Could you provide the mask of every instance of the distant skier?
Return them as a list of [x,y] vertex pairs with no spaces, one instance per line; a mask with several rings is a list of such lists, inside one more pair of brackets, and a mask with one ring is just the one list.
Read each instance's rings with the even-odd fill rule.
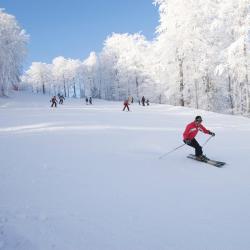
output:
[[196,116],[194,121],[188,124],[183,134],[183,139],[184,143],[194,148],[195,148],[195,155],[197,159],[202,160],[206,160],[207,158],[203,153],[202,148],[196,140],[195,137],[197,135],[198,131],[202,131],[203,133],[215,136],[215,133],[212,132],[206,129],[201,123],[202,123],[202,119],[201,116]]
[[123,111],[125,111],[126,107],[128,111],[130,111],[129,106],[129,102],[127,98],[124,102],[124,106]]
[[129,96],[128,99],[129,104],[132,104],[133,102],[133,97],[131,96]]
[[86,104],[87,106],[88,104],[88,100],[89,102],[88,97],[85,98]]
[[89,104],[92,104],[92,97],[89,97]]
[[142,105],[145,106],[145,100],[146,100],[144,96],[143,96],[141,100]]
[[57,101],[56,96],[53,96],[51,100],[50,99],[51,104],[52,102],[51,107],[55,106],[53,107],[57,107]]
[[59,98],[59,104],[63,104],[63,103],[65,99],[63,95],[60,95]]
[[147,99],[146,102],[147,106],[151,105],[150,104],[149,99]]

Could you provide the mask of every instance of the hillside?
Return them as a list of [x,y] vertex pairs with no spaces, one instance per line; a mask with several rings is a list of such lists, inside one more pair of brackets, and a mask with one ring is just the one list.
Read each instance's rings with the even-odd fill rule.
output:
[[[132,112],[122,112],[122,103],[94,100],[93,105],[86,105],[83,100],[66,100],[65,104],[55,109],[50,108],[49,97],[23,93],[0,99],[0,150],[1,154],[0,181],[0,249],[9,250],[144,250],[208,250],[223,249],[244,250],[250,248],[250,181],[250,157],[250,120],[246,118],[165,105],[151,105],[145,108],[136,104],[131,105]],[[228,162],[223,168],[213,167],[185,158],[193,149],[186,146],[160,160],[159,156],[183,143],[182,133],[187,123],[193,120],[197,114],[203,117],[203,125],[217,134],[203,149],[208,157]],[[197,139],[201,144],[205,142],[208,136],[200,133]]]

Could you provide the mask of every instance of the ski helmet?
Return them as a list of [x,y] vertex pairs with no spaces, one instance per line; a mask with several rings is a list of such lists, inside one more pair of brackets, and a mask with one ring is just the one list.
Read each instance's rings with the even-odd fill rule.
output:
[[195,119],[196,122],[202,122],[202,117],[200,116],[196,116]]

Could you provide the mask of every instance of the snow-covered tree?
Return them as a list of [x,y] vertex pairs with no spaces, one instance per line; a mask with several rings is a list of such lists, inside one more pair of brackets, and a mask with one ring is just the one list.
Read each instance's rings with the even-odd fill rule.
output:
[[[228,58],[229,54],[233,55],[230,46],[234,47],[235,41],[239,46],[239,41],[245,41],[245,43],[241,42],[241,47],[242,57],[236,56],[243,65],[237,64],[236,69],[241,72],[245,72],[244,77],[246,83],[248,78],[249,62],[247,61],[248,55],[249,42],[246,42],[246,31],[250,29],[247,20],[249,4],[247,0],[226,1],[208,0],[156,0],[155,3],[159,5],[160,19],[160,24],[157,29],[156,48],[159,67],[165,74],[165,94],[168,103],[173,104],[185,105],[210,110],[225,110],[232,107],[233,100],[236,97],[232,90],[232,86],[228,87],[228,82],[242,82],[238,75],[234,74],[234,76],[225,74],[219,76],[218,73],[223,68],[228,71],[232,71]],[[247,91],[245,87],[242,91],[243,99],[247,104]],[[231,60],[231,64],[235,62],[235,60]],[[227,94],[230,89],[231,93]]]
[[33,62],[31,66],[26,72],[23,78],[23,81],[26,83],[30,83],[32,86],[34,91],[37,92],[42,92],[44,95],[46,92],[46,88],[47,90],[50,86],[52,76],[51,67],[50,65],[44,63],[38,62]]
[[8,14],[2,9],[0,9],[0,96],[6,95],[10,86],[17,88],[20,81],[20,77],[22,72],[22,66],[26,53],[26,48],[28,40],[28,37],[24,30],[20,27],[14,16]]
[[106,39],[103,50],[100,55],[100,69],[104,85],[106,89],[105,92],[108,99],[122,100],[132,95],[138,99],[141,95],[151,94],[153,84],[149,73],[150,69],[150,64],[148,56],[150,52],[151,44],[146,41],[145,37],[139,34],[130,35],[128,34],[114,34]]

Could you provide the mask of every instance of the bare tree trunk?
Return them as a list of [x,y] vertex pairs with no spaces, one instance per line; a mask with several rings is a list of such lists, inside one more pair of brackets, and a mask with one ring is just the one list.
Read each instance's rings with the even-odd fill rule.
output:
[[80,93],[80,98],[83,98],[84,96],[84,91],[82,87],[82,85],[83,84],[79,83]]
[[102,87],[102,81],[103,80],[99,79],[99,85],[98,98],[101,99]]
[[162,95],[160,93],[159,98],[159,104],[162,104]]
[[242,115],[244,112],[244,107],[243,92],[243,85],[242,81],[239,85],[240,91],[240,111]]
[[66,90],[66,86],[64,77],[63,76],[64,89],[64,96],[66,99],[67,95]]
[[74,92],[74,98],[76,98],[76,91],[75,82],[73,86]]
[[234,106],[232,92],[232,84],[230,74],[228,77],[228,88],[229,102],[232,114],[234,114]]
[[180,83],[179,87],[180,85],[179,91],[180,89],[180,105],[183,106],[184,106],[185,102],[184,104],[184,97],[183,93],[184,87],[183,70],[183,59],[179,57],[178,56],[179,70],[179,74],[180,78],[179,85]]
[[211,94],[212,90],[210,78],[207,72],[206,71],[206,75],[203,77],[203,81],[205,85],[205,91],[207,98],[207,110],[212,110],[212,106],[211,105],[212,101]]
[[246,111],[249,115],[250,113],[250,88],[249,83],[248,68],[248,64],[247,59],[248,61],[247,52],[247,45],[245,40],[244,43],[244,55],[245,63],[244,61],[245,67],[245,76],[246,92],[247,92],[246,95]]
[[195,105],[196,109],[199,109],[199,105],[198,94],[198,83],[196,78],[195,80]]
[[73,79],[73,84],[74,96],[72,97],[76,98],[76,92],[75,79]]
[[46,84],[42,83],[42,91],[44,95],[46,93],[45,89],[45,85]]
[[139,84],[137,76],[136,77],[135,81],[136,79],[136,92],[137,98],[139,101]]

